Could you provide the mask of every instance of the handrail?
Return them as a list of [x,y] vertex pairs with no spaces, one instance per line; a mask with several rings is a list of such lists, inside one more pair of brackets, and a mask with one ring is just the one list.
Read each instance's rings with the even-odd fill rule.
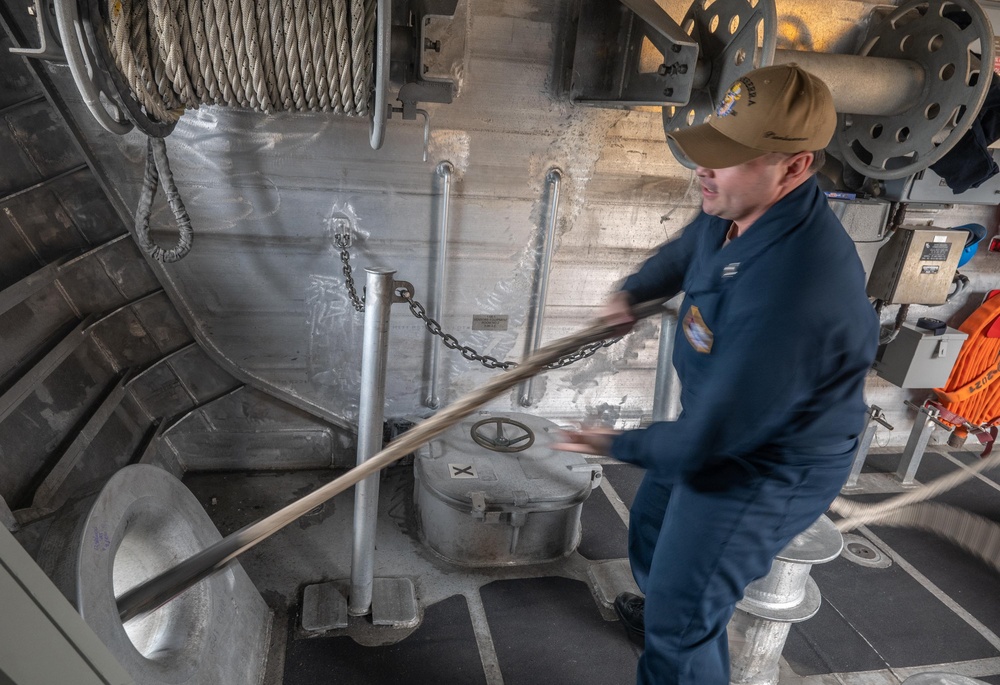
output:
[[[443,315],[447,269],[449,229],[450,200],[454,167],[450,161],[442,161],[437,165],[436,172],[442,179],[442,188],[440,218],[438,232],[437,255],[435,285],[431,316],[436,321],[440,322]],[[432,409],[437,409],[440,405],[438,394],[439,345],[433,343],[430,350],[429,389],[424,405]]]
[[[201,580],[224,568],[230,561],[326,501],[420,447],[478,409],[482,405],[543,370],[545,366],[585,345],[614,337],[618,326],[599,320],[576,334],[556,341],[538,350],[520,365],[493,378],[485,384],[403,434],[367,461],[276,512],[229,535],[207,548],[122,594],[116,600],[120,618],[124,622],[146,615],[167,603]],[[632,311],[637,320],[661,312],[664,299],[637,304]]]
[[[561,180],[563,175],[560,169],[554,167],[546,174],[546,181],[549,187],[548,221],[540,264],[540,269],[536,284],[536,288],[529,317],[530,330],[526,338],[525,357],[540,348],[543,330],[543,320],[547,297],[548,285],[554,248]],[[529,407],[533,402],[533,381],[530,377],[522,387],[519,399],[520,406]]]

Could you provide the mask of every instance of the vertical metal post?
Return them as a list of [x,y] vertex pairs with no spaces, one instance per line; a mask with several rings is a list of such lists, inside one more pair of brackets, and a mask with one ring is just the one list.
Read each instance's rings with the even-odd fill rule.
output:
[[937,411],[930,407],[920,407],[915,421],[896,472],[897,477],[903,485],[913,484],[921,460],[934,428],[938,423],[936,419]]
[[862,469],[879,424],[893,431],[893,427],[885,421],[885,417],[882,409],[876,405],[872,405],[869,409],[859,443],[853,458],[852,469],[843,487],[850,488],[856,486]]
[[[367,272],[358,437],[357,464],[362,464],[378,452],[382,447],[386,368],[388,355],[388,325],[390,309],[394,299],[394,269],[366,268]],[[379,483],[379,473],[374,473],[358,483],[355,489],[355,497],[351,586],[348,610],[351,615],[362,616],[370,612],[373,589],[375,539]]]
[[[543,253],[539,267],[539,273],[536,282],[536,289],[529,314],[529,331],[526,337],[525,358],[540,347],[543,329],[543,318],[555,239],[555,229],[557,224],[560,187],[562,176],[561,170],[554,167],[545,175],[549,190],[549,200],[548,223],[544,240]],[[522,384],[519,401],[521,406],[528,407],[533,403],[533,377]]]
[[658,361],[654,386],[654,397],[652,413],[652,421],[675,421],[680,413],[679,378],[672,364],[672,359],[678,314],[677,310],[667,309],[661,317],[661,329],[659,342]]
[[[436,173],[442,178],[442,194],[438,237],[435,288],[431,316],[436,322],[441,322],[446,289],[446,272],[448,261],[448,251],[450,198],[454,166],[448,161],[441,161],[436,168]],[[441,403],[438,395],[439,345],[433,340],[430,351],[429,390],[424,405],[435,410]]]

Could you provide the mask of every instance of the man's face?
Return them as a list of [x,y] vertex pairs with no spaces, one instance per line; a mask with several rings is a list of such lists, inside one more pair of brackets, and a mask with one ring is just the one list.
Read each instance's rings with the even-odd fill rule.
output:
[[787,192],[786,183],[789,155],[768,154],[740,165],[719,169],[708,169],[699,166],[696,170],[702,193],[702,208],[706,213],[733,221],[743,231]]

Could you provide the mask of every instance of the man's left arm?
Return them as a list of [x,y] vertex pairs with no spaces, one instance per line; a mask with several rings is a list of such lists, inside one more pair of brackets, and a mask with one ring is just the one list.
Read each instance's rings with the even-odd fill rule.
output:
[[696,387],[687,388],[687,393],[693,398],[678,421],[655,423],[645,429],[626,431],[610,441],[610,456],[645,467],[668,479],[698,469],[708,455],[745,455],[771,442],[817,383],[817,365],[814,360],[824,352],[807,341],[816,339],[794,329],[795,321],[771,321],[747,313],[738,324],[727,326],[725,341],[717,340],[707,360],[706,370]]

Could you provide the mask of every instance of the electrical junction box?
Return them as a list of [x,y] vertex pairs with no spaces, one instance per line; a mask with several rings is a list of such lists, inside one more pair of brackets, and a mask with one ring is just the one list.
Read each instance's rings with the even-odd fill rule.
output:
[[828,198],[829,205],[854,243],[860,259],[867,279],[871,273],[880,247],[885,241],[885,232],[888,222],[891,203],[880,199],[854,199]]
[[939,335],[909,323],[904,323],[897,336],[892,342],[880,347],[874,367],[879,376],[901,388],[936,388],[945,386],[964,342],[968,337],[966,333],[947,327],[944,333]]
[[889,240],[879,251],[867,283],[867,292],[870,297],[879,299],[888,304],[912,304],[937,305],[945,303],[968,235],[966,231],[958,231],[928,227],[915,227],[903,226],[896,230]]
[[414,461],[415,497],[421,542],[445,559],[458,565],[477,567],[540,563],[564,557],[577,548],[582,534],[581,507],[603,475],[600,465],[590,464],[581,454],[552,450],[550,445],[558,439],[559,429],[552,421],[521,413],[478,412],[416,451]]

